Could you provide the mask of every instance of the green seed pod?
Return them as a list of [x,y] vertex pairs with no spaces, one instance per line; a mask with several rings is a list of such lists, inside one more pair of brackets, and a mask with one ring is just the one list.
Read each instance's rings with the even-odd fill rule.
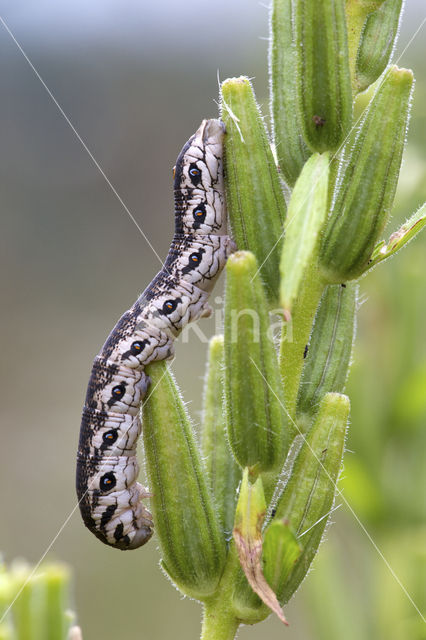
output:
[[297,56],[298,56],[297,73],[299,108],[305,141],[312,151],[321,152],[329,150],[336,151],[344,141],[350,129],[352,116],[352,97],[346,29],[345,4],[344,0],[294,0],[294,10]]
[[297,413],[297,421],[299,428],[305,431],[314,415],[317,411],[321,400],[326,393],[330,392],[343,393],[348,375],[354,337],[358,286],[352,282],[347,285],[329,285],[324,293],[316,315],[314,326],[307,351],[302,380],[299,391]]
[[43,573],[45,582],[46,594],[46,610],[47,626],[49,633],[45,636],[46,640],[62,640],[67,635],[67,631],[73,621],[73,616],[69,611],[69,605],[70,597],[69,593],[71,576],[68,568],[63,565],[51,565]]
[[271,35],[269,60],[270,64],[271,111],[273,126],[274,140],[279,166],[288,185],[293,186],[304,164],[311,154],[311,152],[304,141],[297,100],[297,84],[298,76],[295,72],[297,65],[297,54],[293,30],[294,25],[292,0],[274,0],[272,5],[270,31]]
[[272,522],[278,519],[288,522],[303,550],[279,595],[281,602],[287,602],[304,578],[317,551],[334,499],[335,487],[341,467],[344,448],[344,443],[349,412],[349,400],[346,396],[334,393],[327,393],[321,402],[318,414],[295,460],[289,480],[276,505],[276,513]]
[[385,0],[378,9],[367,16],[361,36],[356,61],[356,82],[358,91],[362,92],[377,80],[386,67],[394,49],[401,14],[402,0]]
[[283,227],[286,211],[286,207],[279,176],[263,121],[249,80],[243,77],[226,80],[221,87],[221,111],[227,134],[225,138],[225,179],[227,203],[233,236],[239,249],[252,251],[257,258],[268,301],[273,304],[277,301],[279,285],[279,264]]
[[233,529],[238,484],[241,479],[241,472],[232,455],[226,437],[226,427],[224,393],[224,341],[223,336],[215,336],[210,340],[208,369],[205,382],[203,410],[202,433],[202,447],[205,464],[218,515],[224,532],[230,533]]
[[328,168],[329,154],[315,154],[307,161],[297,181],[291,197],[286,223],[285,236],[280,264],[281,281],[280,286],[280,297],[282,308],[291,311],[306,277],[308,268],[316,261],[321,231],[327,216],[328,182]]
[[332,212],[326,227],[320,252],[320,266],[329,283],[338,283],[357,278],[367,269],[375,244],[385,225],[391,209],[398,179],[407,128],[413,84],[413,73],[409,70],[390,67],[372,99],[363,119],[353,147],[343,159],[342,173],[337,182]]
[[22,562],[11,567],[10,578],[14,588],[14,596],[19,595],[16,599],[13,606],[13,619],[16,630],[16,637],[28,640],[64,640],[74,619],[69,610],[70,571],[66,565],[47,565],[37,570],[34,574],[31,567]]
[[349,61],[353,91],[355,95],[358,91],[356,76],[356,71],[357,55],[362,33],[367,19],[370,14],[378,9],[385,0],[346,0],[345,9],[346,14]]
[[[283,393],[277,358],[270,330],[265,298],[255,256],[249,252],[240,251],[229,257],[227,264],[226,303],[225,308],[225,386],[228,437],[234,456],[241,467],[249,467],[253,475],[269,471],[280,472],[289,443],[289,436],[283,402]],[[270,497],[268,488],[266,497]]]
[[179,589],[186,594],[201,600],[213,593],[222,573],[226,551],[225,544],[215,512],[211,495],[208,489],[204,470],[184,405],[170,372],[164,362],[155,362],[146,367],[152,381],[151,389],[143,405],[143,435],[148,475],[153,496],[151,502],[155,527],[159,537],[163,554],[163,567]]

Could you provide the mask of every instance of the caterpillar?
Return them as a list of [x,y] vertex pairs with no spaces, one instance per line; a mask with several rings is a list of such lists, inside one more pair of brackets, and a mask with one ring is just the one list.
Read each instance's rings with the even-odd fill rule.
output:
[[148,363],[171,358],[174,352],[173,341],[187,323],[211,314],[207,299],[228,257],[235,249],[234,243],[226,233],[226,210],[223,179],[223,141],[226,127],[219,119],[204,120],[196,132],[183,147],[177,159],[174,171],[175,233],[164,266],[130,309],[122,315],[94,360],[83,409],[77,457],[76,486],[80,510],[85,525],[105,544],[123,550],[139,548],[149,540],[153,532],[152,516],[141,500],[149,496],[147,489],[137,482],[139,467],[136,457],[136,444],[141,431],[140,407],[151,381],[144,370]]

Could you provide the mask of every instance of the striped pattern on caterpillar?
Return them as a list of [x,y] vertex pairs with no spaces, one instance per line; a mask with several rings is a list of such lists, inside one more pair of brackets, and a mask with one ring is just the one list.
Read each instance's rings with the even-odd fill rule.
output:
[[173,341],[187,323],[212,313],[207,301],[216,280],[235,246],[226,232],[226,212],[223,178],[223,141],[225,128],[221,120],[205,120],[184,146],[177,159],[174,176],[175,212],[175,234],[164,266],[131,308],[122,315],[94,361],[83,410],[77,459],[76,485],[80,509],[85,525],[104,543],[123,550],[136,548],[146,543],[154,533],[151,515],[141,501],[150,494],[136,481],[139,469],[136,457],[136,443],[141,430],[140,407],[151,381],[143,369],[148,363],[170,358],[174,349]]

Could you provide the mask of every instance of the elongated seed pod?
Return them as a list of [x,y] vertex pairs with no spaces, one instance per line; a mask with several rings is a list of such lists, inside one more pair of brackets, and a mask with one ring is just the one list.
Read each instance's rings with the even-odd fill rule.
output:
[[184,146],[177,160],[174,177],[175,201],[175,234],[163,268],[129,310],[124,313],[110,334],[94,362],[83,410],[77,459],[76,483],[80,509],[85,525],[104,543],[123,550],[136,548],[146,543],[154,533],[151,515],[141,500],[150,494],[137,481],[139,468],[136,457],[136,443],[141,430],[140,407],[151,381],[143,369],[148,363],[169,358],[173,355],[173,341],[187,323],[209,314],[208,296],[235,245],[226,233],[226,211],[223,181],[223,141],[225,128],[221,120],[204,120],[197,131]]
[[336,151],[344,141],[350,129],[352,117],[352,94],[351,87],[344,0],[294,0],[293,8],[297,54],[297,94],[304,141],[313,152]]

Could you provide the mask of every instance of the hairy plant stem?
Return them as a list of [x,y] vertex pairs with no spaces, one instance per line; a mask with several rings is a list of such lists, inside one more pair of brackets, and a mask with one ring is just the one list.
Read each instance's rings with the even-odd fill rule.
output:
[[204,600],[203,620],[202,625],[201,640],[234,640],[240,621],[236,618],[232,608],[232,595],[235,587],[236,577],[240,569],[240,564],[234,542],[232,541],[230,547],[223,575],[215,595],[208,599]]
[[306,275],[305,281],[300,294],[293,307],[288,331],[283,333],[280,352],[280,361],[281,373],[284,385],[284,391],[286,407],[290,417],[295,421],[297,398],[304,362],[305,349],[308,344],[316,311],[325,287],[326,283],[315,265]]

